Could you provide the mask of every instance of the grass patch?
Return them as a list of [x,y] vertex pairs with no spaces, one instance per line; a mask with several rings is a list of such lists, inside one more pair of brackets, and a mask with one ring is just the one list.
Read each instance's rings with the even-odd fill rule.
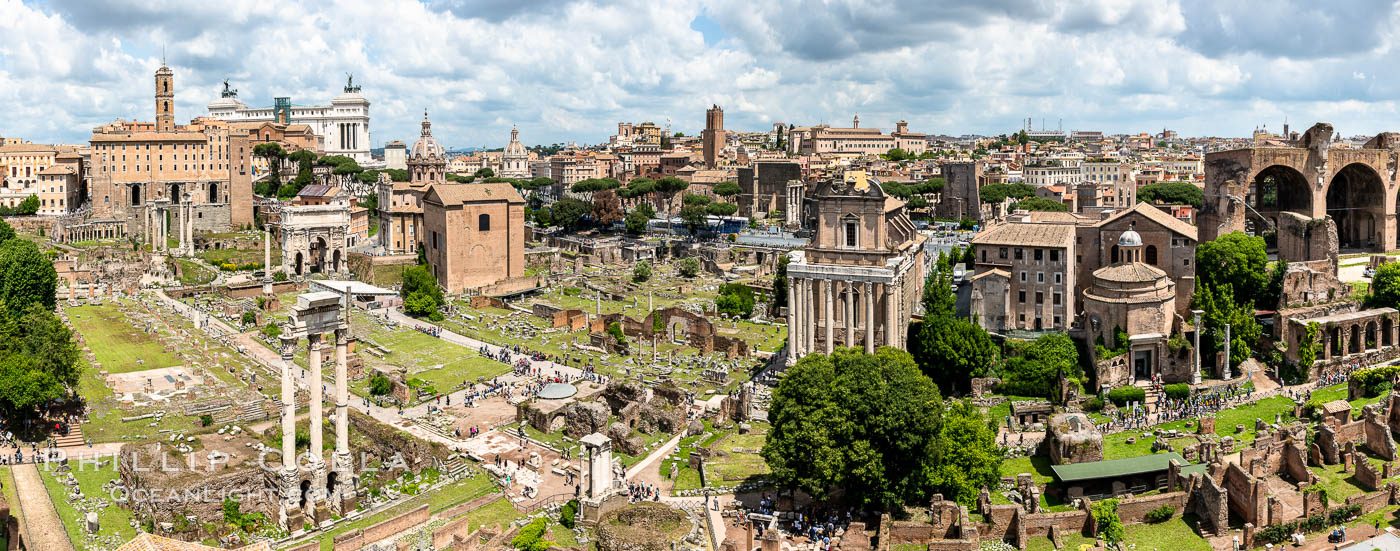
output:
[[111,373],[123,373],[183,365],[182,360],[173,352],[166,352],[156,336],[146,333],[131,325],[117,306],[108,304],[100,306],[80,306],[69,308],[67,312],[75,328],[81,333],[103,369]]
[[1054,481],[1053,473],[1049,457],[1023,457],[1003,459],[1001,470],[1001,476],[1014,477],[1022,473],[1031,473],[1035,484],[1048,484]]
[[[76,548],[81,550],[89,548],[88,541],[84,535],[84,516],[71,504],[67,501],[67,488],[56,478],[56,474],[43,466],[39,466],[40,477],[70,540]],[[90,466],[85,470],[76,469],[72,471],[84,495],[90,498],[102,497],[110,500],[110,495],[102,489],[103,485],[119,476],[117,470],[110,465],[96,470]],[[128,509],[113,505],[97,510],[103,535],[116,535],[123,541],[134,537],[137,532],[129,524],[132,514]],[[94,543],[91,548],[102,548],[103,546]]]
[[467,514],[469,521],[469,528],[471,532],[481,529],[483,526],[488,527],[500,526],[504,528],[508,526],[510,522],[522,516],[506,498],[501,498],[485,505],[478,509]]

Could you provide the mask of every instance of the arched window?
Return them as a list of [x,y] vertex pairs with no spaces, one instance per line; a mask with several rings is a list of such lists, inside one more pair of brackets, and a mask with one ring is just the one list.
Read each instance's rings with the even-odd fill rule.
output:
[[130,192],[130,204],[133,206],[137,206],[141,204],[141,191],[139,185],[132,185]]
[[479,214],[478,221],[479,231],[490,231],[490,214]]
[[1117,245],[1113,245],[1110,250],[1110,263],[1115,264],[1119,262],[1119,249]]
[[208,189],[208,198],[207,202],[212,204],[219,202],[218,200],[217,183],[210,183]]
[[1158,265],[1158,256],[1156,247],[1153,245],[1147,245],[1145,252],[1145,262],[1152,265]]

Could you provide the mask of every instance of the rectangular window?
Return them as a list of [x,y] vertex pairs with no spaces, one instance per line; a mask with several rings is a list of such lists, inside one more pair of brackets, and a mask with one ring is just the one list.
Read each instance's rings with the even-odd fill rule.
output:
[[1007,259],[1008,253],[1008,249],[1004,247],[1003,247],[999,249],[999,258],[1002,259]]
[[1054,275],[1054,283],[1059,284],[1063,283],[1062,282],[1062,273],[1057,271]]
[[1042,261],[1044,256],[1043,253],[1043,249],[1034,249],[1034,258],[1036,262]]
[[1049,255],[1050,253],[1050,262],[1059,262],[1059,249],[1051,249]]
[[1027,272],[1021,270],[1020,275],[1020,281],[1022,282],[1026,282],[1027,280]]
[[1053,319],[1054,319],[1054,327],[1058,327],[1061,326],[1061,318],[1059,315],[1055,315]]
[[1016,248],[1014,254],[1015,261],[1016,260],[1023,260],[1023,250],[1020,248]]
[[[1062,302],[1062,294],[1058,292],[1053,294],[1053,305],[1060,305]],[[1058,320],[1056,323],[1058,324]]]
[[1026,291],[1022,290],[1018,292],[1018,299],[1020,303],[1025,303],[1026,301]]
[[849,247],[856,247],[857,228],[855,223],[846,223],[846,245]]
[[1037,275],[1037,283],[1043,283],[1045,282],[1044,273],[1045,272],[1038,272]]
[[981,259],[984,263],[987,259],[987,252],[984,248],[981,252]]
[[1036,292],[1036,294],[1035,298],[1036,304],[1043,304],[1043,292]]

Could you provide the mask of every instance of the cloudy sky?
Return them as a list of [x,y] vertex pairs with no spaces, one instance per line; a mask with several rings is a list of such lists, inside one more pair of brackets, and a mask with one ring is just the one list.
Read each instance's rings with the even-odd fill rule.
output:
[[0,134],[45,142],[84,143],[94,126],[117,119],[153,119],[152,76],[164,52],[176,76],[177,121],[200,116],[228,78],[250,106],[271,106],[273,96],[290,96],[296,104],[327,104],[352,72],[371,101],[373,143],[414,138],[424,108],[431,112],[436,136],[449,147],[503,146],[514,123],[527,143],[604,142],[619,120],[669,122],[675,132],[697,133],[709,104],[723,105],[730,129],[763,130],[774,122],[847,124],[858,113],[864,125],[888,129],[903,118],[918,132],[996,134],[1018,129],[1029,116],[1039,124],[1117,133],[1174,129],[1186,135],[1244,136],[1261,123],[1277,131],[1286,116],[1296,129],[1327,120],[1346,136],[1400,129],[1396,39],[1400,9],[1384,1],[1038,0],[661,0],[428,0],[319,1],[275,0],[188,1],[184,0],[0,0]]

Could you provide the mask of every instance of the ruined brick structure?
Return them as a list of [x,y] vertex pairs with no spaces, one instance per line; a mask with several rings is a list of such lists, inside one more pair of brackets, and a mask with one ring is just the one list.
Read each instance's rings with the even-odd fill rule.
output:
[[1208,153],[1205,162],[1205,198],[1198,220],[1199,240],[1203,242],[1234,231],[1277,229],[1280,255],[1295,260],[1335,259],[1339,248],[1383,252],[1397,249],[1396,207],[1397,203],[1396,172],[1400,162],[1400,141],[1395,133],[1381,133],[1359,148],[1332,147],[1333,127],[1320,122],[1286,146],[1264,146]]

